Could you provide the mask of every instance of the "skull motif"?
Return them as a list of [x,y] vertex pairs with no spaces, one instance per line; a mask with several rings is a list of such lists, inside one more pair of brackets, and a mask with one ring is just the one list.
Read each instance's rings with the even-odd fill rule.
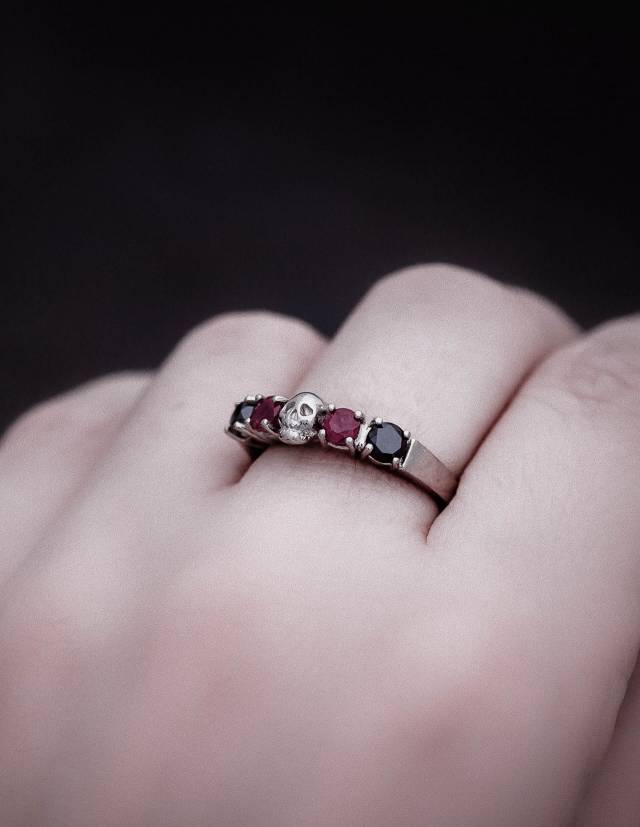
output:
[[318,428],[318,418],[323,411],[325,404],[317,395],[309,392],[303,392],[289,399],[282,408],[279,415],[280,431],[280,439],[287,444],[296,445],[308,442],[317,436]]

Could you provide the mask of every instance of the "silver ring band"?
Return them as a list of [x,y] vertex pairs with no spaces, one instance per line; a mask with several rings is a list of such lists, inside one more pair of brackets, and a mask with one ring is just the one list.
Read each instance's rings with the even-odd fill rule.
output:
[[397,473],[424,489],[441,504],[449,503],[455,493],[459,479],[437,457],[407,431],[395,424],[378,417],[367,419],[362,411],[336,407],[333,403],[326,403],[314,393],[304,392],[289,398],[282,396],[249,395],[236,405],[226,430],[229,435],[244,445],[254,457],[275,441],[295,446],[318,441],[323,447],[347,452],[353,457],[369,461]]

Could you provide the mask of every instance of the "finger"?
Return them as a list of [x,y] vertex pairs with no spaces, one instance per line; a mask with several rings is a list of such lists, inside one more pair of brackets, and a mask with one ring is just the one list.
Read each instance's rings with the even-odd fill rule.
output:
[[638,782],[640,763],[640,669],[636,669],[616,723],[615,730],[603,762],[590,785],[585,801],[581,804],[576,824],[580,827],[602,827],[602,825],[615,825],[615,827],[636,827],[640,810],[640,786]]
[[[303,322],[267,312],[223,314],[203,324],[186,336],[160,370],[114,447],[103,470],[102,485],[127,494],[130,504],[143,509],[147,504],[157,511],[159,503],[168,502],[175,508],[182,501],[201,500],[202,495],[237,481],[250,462],[247,454],[223,434],[223,429],[236,402],[249,392],[286,393],[294,386],[322,346],[322,337]],[[145,474],[142,488],[140,474]]]
[[[455,472],[460,472],[490,426],[525,375],[539,359],[575,333],[573,324],[557,309],[541,299],[458,268],[436,265],[410,269],[382,280],[370,291],[303,379],[304,388],[317,392],[325,401],[364,411],[368,417],[379,415],[407,429]],[[312,452],[286,448],[265,453],[244,481],[260,487],[266,478],[286,468],[289,483],[302,491],[311,472],[308,460],[329,466],[329,474],[357,475],[357,485],[328,487],[327,491],[340,497],[347,511],[369,502],[368,518],[375,520],[378,512],[386,524],[417,526],[423,536],[425,524],[434,518],[437,509],[424,493],[387,475],[387,481],[367,463],[358,468],[334,451]],[[398,495],[389,500],[388,485],[395,486]]]
[[638,502],[640,466],[640,318],[611,323],[550,357],[525,385],[466,470],[454,503],[434,524],[430,538],[433,550],[439,549],[440,586],[450,598],[451,612],[464,611],[470,626],[484,627],[487,643],[482,667],[495,710],[504,709],[500,741],[494,744],[493,779],[488,768],[482,783],[498,782],[524,798],[532,776],[551,809],[535,823],[566,823],[584,792],[585,783],[605,752],[637,653],[640,628],[640,508]]
[[107,376],[40,404],[19,418],[5,434],[0,445],[0,579],[37,541],[42,533],[69,501],[90,470],[104,453],[148,384],[150,378],[144,372]]
[[217,505],[216,492],[235,481],[249,462],[244,451],[222,432],[233,404],[251,388],[286,392],[294,386],[316,352],[323,346],[322,338],[304,323],[270,313],[237,313],[218,317],[194,330],[181,342],[153,380],[109,448],[94,467],[82,490],[56,522],[55,529],[10,571],[13,604],[22,605],[22,589],[31,594],[30,604],[72,605],[84,628],[87,609],[105,634],[137,606],[133,596],[152,588],[156,577],[170,578],[182,555],[189,554],[189,544],[184,542],[184,528],[207,516],[207,545],[210,549]]
[[[195,329],[180,343],[153,380],[83,488],[82,498],[73,504],[80,517],[77,524],[104,525],[110,536],[104,541],[109,548],[118,531],[111,515],[116,511],[131,533],[157,531],[158,536],[171,536],[180,515],[200,513],[204,498],[209,498],[213,491],[237,480],[249,463],[248,454],[222,432],[235,402],[251,388],[257,391],[270,388],[285,393],[294,386],[322,344],[321,336],[302,322],[273,314],[257,312],[229,314],[217,317]],[[95,535],[77,541],[79,555],[83,557],[85,541],[97,555],[99,543]],[[60,543],[60,554],[77,547],[74,543]],[[74,514],[69,514],[69,524],[74,525]]]

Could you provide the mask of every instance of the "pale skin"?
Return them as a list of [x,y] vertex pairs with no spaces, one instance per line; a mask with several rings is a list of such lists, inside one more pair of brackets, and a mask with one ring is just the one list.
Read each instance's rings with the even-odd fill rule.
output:
[[[457,268],[430,265],[401,272],[374,285],[330,343],[300,321],[260,312],[218,316],[190,333],[155,374],[108,377],[36,407],[9,429],[0,446],[0,820],[11,825],[430,825],[444,826],[637,825],[640,811],[640,682],[633,677],[640,636],[640,318],[617,320],[585,334],[549,302]],[[222,432],[235,402],[249,392],[292,394],[301,390],[400,423],[462,476],[457,496],[440,515],[426,493],[387,472],[319,447],[272,447],[254,463]]]

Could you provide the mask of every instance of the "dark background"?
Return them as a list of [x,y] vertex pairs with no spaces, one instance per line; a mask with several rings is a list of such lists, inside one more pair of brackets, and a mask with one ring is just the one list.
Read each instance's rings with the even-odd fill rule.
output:
[[97,374],[122,368],[155,366],[184,332],[203,318],[227,309],[265,307],[300,315],[330,334],[371,281],[392,269],[421,261],[452,261],[549,294],[586,326],[640,307],[640,288],[637,35],[630,22],[581,19],[579,26],[529,16],[492,21],[455,11],[451,18],[413,17],[400,7],[380,16],[365,7],[357,17],[254,12],[247,6],[234,16],[211,9],[207,17],[185,5],[135,14],[117,6],[80,14],[23,5],[6,11],[2,29],[2,147],[3,211],[0,428],[28,405]]

